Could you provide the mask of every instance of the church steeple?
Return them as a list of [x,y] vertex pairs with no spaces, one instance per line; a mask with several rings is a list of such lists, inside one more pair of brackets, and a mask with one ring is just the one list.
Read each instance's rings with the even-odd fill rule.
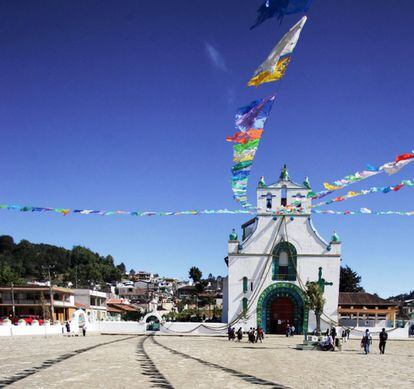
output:
[[287,171],[287,167],[286,164],[285,164],[281,172],[279,179],[282,181],[291,181],[288,170]]

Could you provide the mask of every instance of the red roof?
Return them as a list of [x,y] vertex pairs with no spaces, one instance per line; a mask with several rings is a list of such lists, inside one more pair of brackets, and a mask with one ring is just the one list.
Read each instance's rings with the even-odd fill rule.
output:
[[112,308],[118,309],[122,311],[134,312],[138,311],[136,307],[129,304],[121,304],[107,303],[107,309]]

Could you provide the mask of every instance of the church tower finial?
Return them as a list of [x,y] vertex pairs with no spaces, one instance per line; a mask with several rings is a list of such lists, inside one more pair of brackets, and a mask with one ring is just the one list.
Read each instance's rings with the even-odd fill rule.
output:
[[287,165],[285,164],[280,175],[280,180],[285,181],[290,181],[290,177],[287,169]]

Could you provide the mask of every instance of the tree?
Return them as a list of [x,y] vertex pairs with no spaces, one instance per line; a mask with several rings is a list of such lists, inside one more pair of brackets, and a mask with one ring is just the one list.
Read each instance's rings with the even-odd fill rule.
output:
[[0,236],[0,253],[11,252],[12,252],[13,249],[15,245],[14,241],[12,237],[7,235],[4,235]]
[[202,277],[202,273],[200,269],[198,267],[194,267],[194,266],[190,268],[189,273],[189,277],[193,280],[194,284],[196,284],[200,281]]
[[354,271],[348,266],[344,267],[341,266],[340,271],[340,282],[339,291],[342,292],[364,292],[363,286],[362,288],[360,284],[361,280],[361,277]]
[[129,273],[130,276],[134,276],[136,273],[134,269],[131,269]]
[[325,300],[323,296],[323,292],[321,288],[317,282],[308,282],[307,285],[307,291],[306,291],[308,299],[308,304],[309,308],[315,312],[316,319],[317,333],[320,333],[321,316],[323,312],[323,309],[325,304]]
[[23,281],[15,271],[8,265],[2,262],[0,264],[0,285],[5,286],[10,286],[12,282],[14,285],[19,285],[23,284]]

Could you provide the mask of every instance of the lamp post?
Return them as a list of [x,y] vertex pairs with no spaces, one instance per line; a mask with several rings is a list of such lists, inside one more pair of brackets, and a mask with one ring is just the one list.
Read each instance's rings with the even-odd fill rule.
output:
[[47,269],[48,273],[49,288],[50,298],[51,315],[52,323],[53,325],[54,319],[54,309],[53,296],[53,292],[51,278],[51,274],[50,270],[54,268],[54,266],[52,265],[48,265],[46,266],[42,266],[43,269]]
[[15,316],[15,308],[14,291],[14,284],[12,281],[11,286],[11,290],[12,306],[12,315],[14,319]]

